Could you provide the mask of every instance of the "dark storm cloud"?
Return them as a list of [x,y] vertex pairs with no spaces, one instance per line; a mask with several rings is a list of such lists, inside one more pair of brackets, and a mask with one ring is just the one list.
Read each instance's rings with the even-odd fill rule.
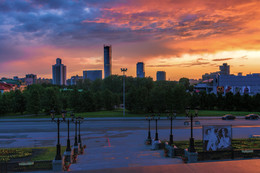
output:
[[[174,55],[179,56],[183,53],[187,53],[194,54],[208,51],[208,49],[191,48],[188,46],[184,48],[171,47],[167,45],[169,42],[202,39],[215,35],[227,35],[240,32],[242,26],[252,14],[241,16],[236,14],[225,17],[225,11],[221,14],[216,13],[214,7],[214,3],[210,3],[208,7],[203,7],[204,9],[194,11],[189,6],[192,1],[182,2],[181,0],[173,1],[169,5],[163,2],[153,1],[146,1],[98,0],[0,0],[0,30],[3,34],[0,37],[4,38],[9,37],[9,39],[4,39],[3,44],[10,45],[14,42],[31,45],[30,44],[48,45],[61,48],[69,48],[95,46],[103,45],[103,43],[109,43],[121,46],[125,44],[141,42],[142,43],[131,46],[132,50],[128,50],[127,45],[122,49],[130,51],[126,55],[143,56],[145,57]],[[178,8],[171,5],[182,5],[188,8]],[[216,10],[222,10],[225,6],[218,5]],[[156,4],[160,6],[155,9]],[[13,49],[17,49],[14,45]]]
[[[125,13],[111,9],[123,4],[127,5],[127,1],[106,0],[98,1],[80,0],[76,1],[70,0],[45,0],[29,1],[15,0],[13,1],[2,1],[2,15],[12,21],[16,21],[8,34],[12,34],[23,35],[25,39],[39,38],[47,44],[54,44],[58,46],[69,45],[74,46],[78,43],[79,45],[83,43],[88,44],[93,44],[103,42],[132,42],[153,39],[165,39],[165,35],[173,39],[197,38],[206,37],[210,35],[229,31],[233,26],[229,24],[232,19],[219,20],[214,22],[209,19],[205,20],[203,14],[184,14],[180,16],[176,24],[169,19],[165,21],[160,21],[159,18],[169,18],[169,13],[157,10]],[[198,30],[205,31],[199,34],[194,32]]]
[[8,12],[12,11],[21,12],[28,12],[33,10],[33,8],[31,8],[31,4],[26,1],[22,0],[3,0],[1,1],[0,2],[0,12]]

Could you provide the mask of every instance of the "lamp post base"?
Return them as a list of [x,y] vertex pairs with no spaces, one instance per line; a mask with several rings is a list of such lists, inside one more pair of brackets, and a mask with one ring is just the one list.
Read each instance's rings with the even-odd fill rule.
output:
[[63,170],[66,171],[68,170],[72,162],[72,158],[71,151],[66,151],[64,152],[63,161],[63,165],[62,163],[63,167]]
[[152,145],[151,149],[153,150],[157,150],[161,149],[161,146],[162,144],[160,140],[154,140],[153,142],[152,140]]
[[196,163],[198,160],[198,153],[196,152],[190,152],[186,149],[184,150],[185,152],[185,156],[187,159],[187,163]]
[[155,137],[155,141],[158,141],[159,140],[158,135],[158,133],[156,131]]
[[148,139],[150,138],[146,139],[145,144],[147,145],[151,145],[152,143],[152,139]]
[[76,163],[77,162],[78,150],[78,146],[74,146],[72,152],[72,163]]
[[173,143],[173,135],[171,134],[170,136],[169,145],[172,145]]
[[81,143],[78,143],[78,154],[80,155],[84,154],[84,148],[83,148]]
[[190,138],[190,143],[188,151],[191,152],[196,152],[194,144],[194,138]]
[[56,147],[56,153],[55,160],[62,160],[61,153],[61,148],[60,144],[57,144]]
[[62,160],[53,160],[52,165],[53,171],[59,172],[62,171]]

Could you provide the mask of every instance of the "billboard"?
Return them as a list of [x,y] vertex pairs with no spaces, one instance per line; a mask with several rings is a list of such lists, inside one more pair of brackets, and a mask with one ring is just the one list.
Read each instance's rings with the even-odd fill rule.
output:
[[249,94],[250,92],[250,87],[248,86],[243,86],[242,90],[243,92],[243,94]]
[[[242,95],[245,94],[250,94],[250,86],[225,86],[225,94],[230,92],[234,94],[237,94],[238,93]],[[223,93],[221,91],[223,90],[221,89],[223,88],[219,87],[217,89],[219,93]]]
[[202,129],[203,137],[203,150],[206,151],[214,151],[227,150],[231,150],[232,148],[232,129],[231,125],[214,125],[212,126],[203,126],[203,131]]
[[240,93],[238,94],[242,94],[242,87],[240,86],[236,86],[234,87],[235,89],[235,94]]
[[225,93],[227,93],[232,92],[233,94],[233,87],[231,86],[226,86],[225,89]]
[[223,94],[224,92],[224,86],[218,86],[217,89],[217,93]]

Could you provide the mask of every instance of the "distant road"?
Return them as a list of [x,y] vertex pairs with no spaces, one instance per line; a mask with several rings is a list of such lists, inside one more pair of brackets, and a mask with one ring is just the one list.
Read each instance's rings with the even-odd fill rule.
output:
[[[48,119],[36,119],[29,121],[12,119],[14,120],[0,120],[0,148],[9,147],[43,146],[52,146],[56,144],[57,125]],[[85,140],[96,138],[104,138],[116,134],[120,137],[120,135],[133,134],[143,134],[144,140],[147,136],[148,122],[143,119],[135,119],[133,118],[128,120],[112,119],[107,119],[105,120],[101,119],[94,119],[84,122],[81,126],[82,137]],[[202,138],[202,125],[232,125],[233,129],[233,138],[246,138],[250,135],[255,134],[260,134],[260,120],[247,120],[243,119],[229,120],[222,120],[219,118],[199,118],[200,125],[195,125],[194,136],[197,140]],[[174,140],[188,140],[190,133],[190,126],[184,126],[185,118],[173,120],[174,131],[173,129]],[[169,135],[170,124],[170,120],[158,120],[159,138],[164,139],[168,139]],[[61,123],[61,141],[65,146],[66,142],[67,130],[67,123]],[[71,138],[73,141],[75,124],[70,124]],[[155,121],[151,121],[152,136],[154,137]]]

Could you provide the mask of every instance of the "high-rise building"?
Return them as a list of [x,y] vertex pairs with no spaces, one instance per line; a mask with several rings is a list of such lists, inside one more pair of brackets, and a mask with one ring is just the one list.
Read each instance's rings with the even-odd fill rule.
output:
[[52,83],[52,79],[42,78],[38,78],[36,83],[39,84],[51,84]]
[[110,45],[104,45],[104,78],[105,78],[111,75],[112,73],[111,68],[112,70],[112,61],[111,63],[112,57],[112,46]]
[[223,65],[219,67],[220,71],[220,75],[230,75],[230,66],[226,64],[228,63],[223,63]]
[[97,79],[102,79],[102,70],[89,70],[87,71],[83,71],[83,79],[88,79],[92,81],[96,80]]
[[166,72],[164,71],[157,71],[157,81],[165,81],[166,79]]
[[53,84],[58,85],[66,85],[66,66],[62,64],[62,60],[59,58],[56,59],[56,64],[52,66],[52,70]]
[[70,80],[69,78],[66,83],[68,84],[66,85],[76,85],[78,82],[79,81],[83,79],[83,77],[81,76],[75,75],[77,76],[72,76]]
[[144,78],[145,76],[144,63],[142,62],[138,62],[137,65],[136,71],[137,69],[136,73],[138,73],[136,75],[137,77]]
[[37,75],[31,74],[26,74],[25,82],[27,86],[28,85],[36,84],[37,79]]

